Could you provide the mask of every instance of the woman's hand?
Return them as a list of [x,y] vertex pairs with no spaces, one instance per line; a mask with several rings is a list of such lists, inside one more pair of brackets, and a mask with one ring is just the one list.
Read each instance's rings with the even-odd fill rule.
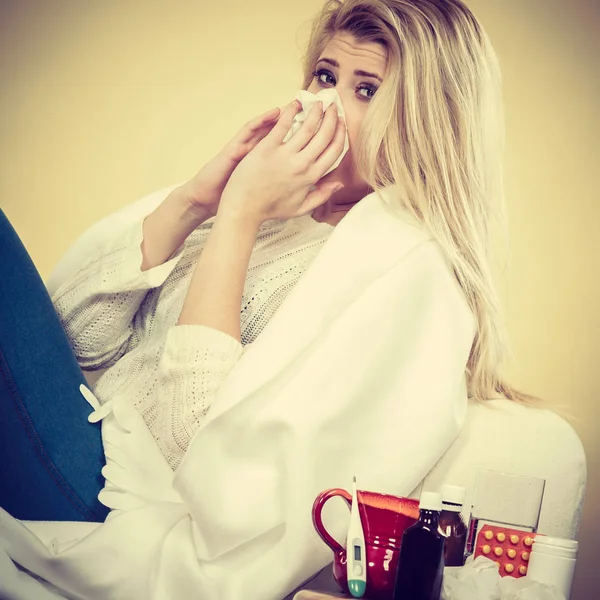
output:
[[190,180],[181,186],[179,190],[192,209],[213,217],[217,212],[222,193],[231,175],[242,159],[272,130],[281,112],[279,108],[275,108],[249,121],[242,128],[226,146]]
[[222,195],[219,213],[226,213],[249,220],[256,225],[270,219],[287,219],[301,216],[310,212],[327,201],[332,194],[343,187],[339,182],[317,183],[321,179],[342,153],[345,139],[345,123],[337,114],[337,108],[333,105],[323,114],[322,103],[318,103],[313,107],[301,128],[285,145],[283,140],[290,128],[294,117],[301,108],[300,103],[295,101],[284,109],[277,123],[272,129],[240,163],[231,176]]

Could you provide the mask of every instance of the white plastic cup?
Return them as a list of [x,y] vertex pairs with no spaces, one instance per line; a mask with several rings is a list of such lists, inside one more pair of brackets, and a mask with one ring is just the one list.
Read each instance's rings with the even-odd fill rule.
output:
[[528,565],[527,577],[532,580],[554,586],[569,600],[578,549],[578,541],[542,536],[536,536],[532,548]]

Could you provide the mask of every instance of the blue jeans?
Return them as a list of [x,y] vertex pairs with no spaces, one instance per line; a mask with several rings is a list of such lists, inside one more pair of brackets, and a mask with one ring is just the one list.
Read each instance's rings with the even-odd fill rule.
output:
[[16,518],[30,520],[103,521],[109,511],[96,499],[104,483],[101,471],[105,461],[99,424],[90,424],[86,418],[93,410],[80,393],[79,385],[86,382],[44,284],[26,250],[4,213],[0,209],[0,506]]

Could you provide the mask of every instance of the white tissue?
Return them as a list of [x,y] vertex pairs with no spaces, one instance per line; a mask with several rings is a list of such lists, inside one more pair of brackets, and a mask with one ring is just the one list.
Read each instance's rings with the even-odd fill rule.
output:
[[[338,116],[345,118],[345,112],[338,93],[334,88],[328,88],[320,91],[315,95],[305,90],[299,90],[295,97],[302,105],[302,110],[295,116],[290,129],[283,141],[285,143],[300,129],[313,105],[320,100],[323,104],[323,112],[333,103],[337,106]],[[338,167],[349,148],[349,142],[347,130],[346,129],[344,147],[340,156],[325,174],[329,173]]]
[[500,578],[497,565],[492,561],[484,557],[478,557],[473,561],[469,562],[462,567],[445,567],[444,572],[442,600],[501,600],[499,582]]
[[500,582],[501,596],[501,600],[566,600],[562,592],[558,591],[556,587],[534,581],[525,577],[517,579],[510,577],[503,577]]
[[461,567],[446,567],[444,572],[442,600],[565,600],[565,596],[554,587],[533,581],[526,578],[500,577],[497,566],[491,559],[480,556]]

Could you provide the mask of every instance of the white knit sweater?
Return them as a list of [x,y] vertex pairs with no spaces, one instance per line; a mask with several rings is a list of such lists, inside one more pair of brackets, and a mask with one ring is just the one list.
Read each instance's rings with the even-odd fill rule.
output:
[[173,469],[178,466],[194,433],[207,412],[220,385],[242,355],[243,348],[254,341],[306,269],[333,230],[333,226],[315,221],[309,214],[298,219],[268,221],[261,226],[250,260],[242,301],[241,320],[241,344],[229,335],[214,329],[198,325],[176,325],[195,266],[212,225],[210,221],[197,228],[165,263],[142,273],[142,221],[137,223],[118,239],[109,241],[98,255],[90,257],[81,270],[59,288],[52,299],[79,363],[84,370],[108,369],[95,384],[94,392],[102,404],[120,394],[128,396],[142,415],[165,457]]

